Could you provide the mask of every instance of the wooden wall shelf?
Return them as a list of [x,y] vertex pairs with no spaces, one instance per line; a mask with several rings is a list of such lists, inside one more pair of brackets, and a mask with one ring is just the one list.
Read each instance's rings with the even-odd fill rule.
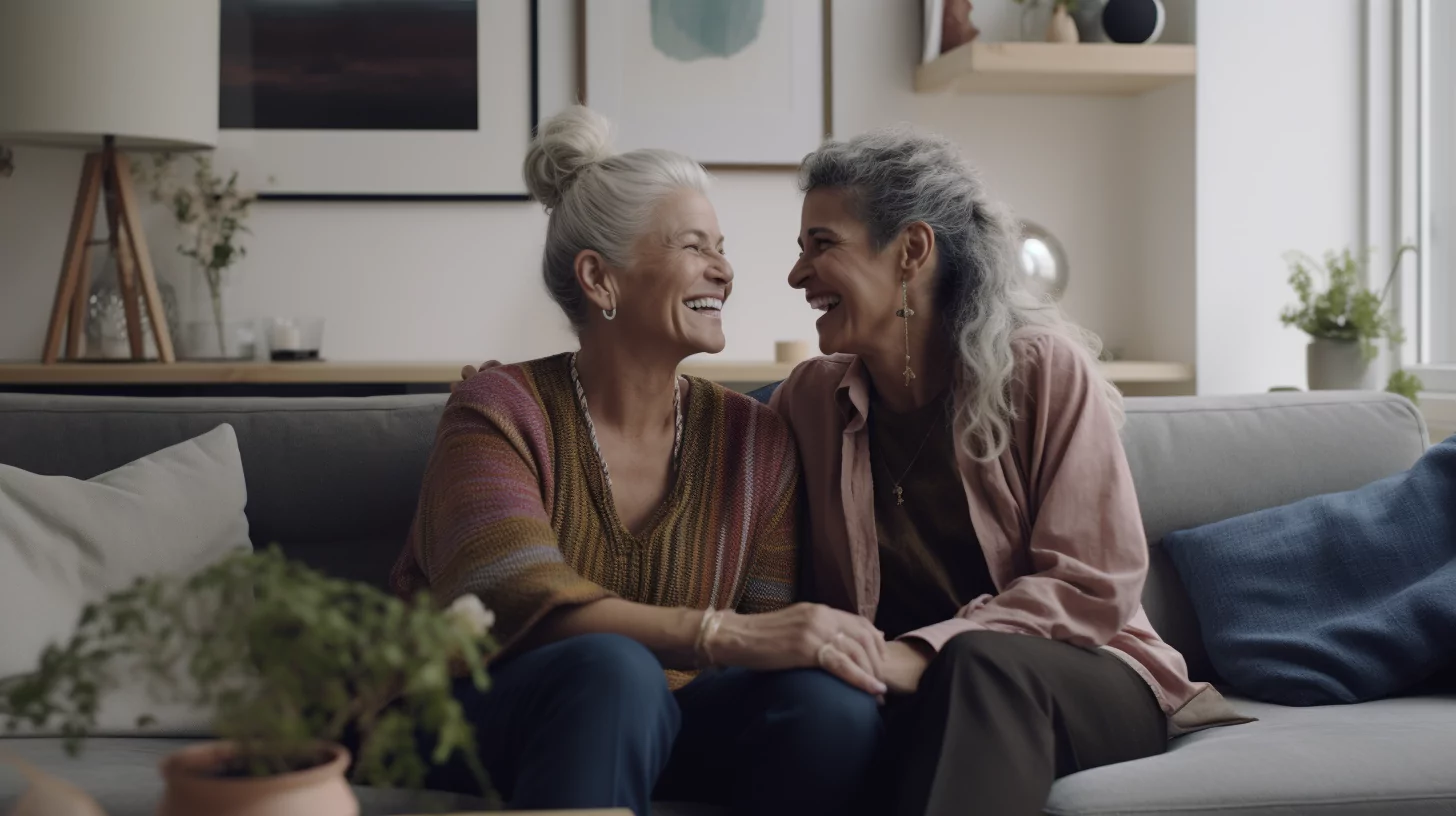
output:
[[[351,385],[374,384],[441,385],[457,381],[463,363],[443,362],[418,362],[380,363],[358,362],[238,363],[177,362],[173,364],[112,362],[63,362],[52,364],[0,362],[0,386],[143,386],[166,385]],[[688,361],[682,365],[681,372],[725,384],[768,383],[784,379],[792,369],[792,365],[766,362]],[[1192,381],[1192,368],[1178,363],[1120,361],[1102,364],[1109,377],[1120,383],[1175,383]]]
[[916,69],[914,88],[919,94],[953,90],[964,93],[1020,94],[1024,93],[1129,96],[1143,93],[1196,76],[1196,46],[1177,44],[1128,45],[1105,43],[1065,44],[1022,42],[985,43],[973,42],[950,51]]
[[[768,362],[759,363],[747,362],[742,363],[710,361],[697,362],[689,360],[679,369],[684,373],[723,383],[767,383],[779,381],[787,377],[794,365]],[[1193,378],[1193,367],[1179,363],[1142,361],[1115,361],[1101,363],[1105,375],[1118,384],[1171,384],[1192,382]]]

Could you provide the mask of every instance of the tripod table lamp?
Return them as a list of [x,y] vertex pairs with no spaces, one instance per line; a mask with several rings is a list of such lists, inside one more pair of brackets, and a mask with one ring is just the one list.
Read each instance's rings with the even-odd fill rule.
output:
[[[0,144],[44,146],[86,150],[42,356],[46,364],[60,360],[62,334],[66,337],[65,357],[79,357],[89,292],[92,246],[107,244],[116,259],[131,355],[135,361],[145,357],[140,308],[146,307],[158,356],[164,363],[176,360],[143,228],[127,152],[199,150],[215,147],[218,135],[220,0],[4,0],[0,2]],[[93,239],[98,209],[105,214],[105,239]]]

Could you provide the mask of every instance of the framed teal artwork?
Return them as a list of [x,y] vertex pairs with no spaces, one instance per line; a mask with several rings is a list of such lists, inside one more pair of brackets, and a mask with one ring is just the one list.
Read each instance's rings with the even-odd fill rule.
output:
[[613,122],[618,149],[653,147],[677,150],[711,167],[769,168],[794,166],[832,132],[831,83],[831,0],[582,0],[579,17],[579,96]]

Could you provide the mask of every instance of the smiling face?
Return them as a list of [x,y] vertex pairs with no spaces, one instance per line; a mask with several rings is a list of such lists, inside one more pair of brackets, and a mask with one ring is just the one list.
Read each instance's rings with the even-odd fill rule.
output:
[[687,189],[674,192],[660,200],[646,229],[634,243],[632,264],[616,277],[618,314],[617,327],[658,348],[671,349],[685,356],[698,352],[717,353],[726,345],[721,316],[732,289],[733,271],[724,254],[724,241],[713,206],[704,194]]
[[822,353],[844,353],[871,356],[884,352],[900,338],[897,311],[900,307],[902,274],[894,241],[877,253],[872,246],[867,226],[853,213],[846,191],[823,187],[807,193],[802,208],[800,237],[801,256],[788,277],[791,287],[804,290],[810,307],[826,312],[816,323]]

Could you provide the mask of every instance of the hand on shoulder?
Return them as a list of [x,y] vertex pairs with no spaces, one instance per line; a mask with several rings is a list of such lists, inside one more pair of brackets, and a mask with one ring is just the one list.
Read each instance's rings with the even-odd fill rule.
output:
[[501,361],[493,360],[489,360],[481,364],[479,368],[470,365],[466,365],[462,368],[460,381],[449,385],[451,393],[455,392],[459,385],[471,379],[479,373],[502,365]]

